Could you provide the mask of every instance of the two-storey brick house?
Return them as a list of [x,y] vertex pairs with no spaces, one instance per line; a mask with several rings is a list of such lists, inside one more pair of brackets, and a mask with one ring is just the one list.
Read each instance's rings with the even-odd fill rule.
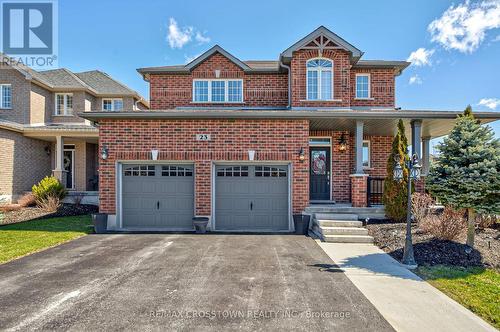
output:
[[[109,214],[108,227],[127,230],[192,230],[192,216],[208,216],[212,230],[275,231],[289,231],[293,229],[292,214],[301,214],[308,205],[315,203],[349,203],[356,207],[367,206],[368,177],[385,177],[392,138],[399,118],[406,122],[414,153],[423,157],[424,171],[429,167],[429,139],[447,134],[459,112],[401,110],[395,107],[395,79],[410,63],[403,61],[361,60],[363,52],[324,27],[320,27],[281,53],[277,61],[241,61],[217,45],[186,65],[143,68],[137,70],[150,85],[150,110],[135,112],[91,112],[82,116],[99,123],[100,167],[100,211]],[[492,121],[499,116],[491,113],[477,113],[477,117]]]
[[98,161],[97,155],[98,131],[89,121],[79,117],[76,113],[102,110],[113,111],[143,109],[148,107],[148,103],[134,91],[115,80],[102,71],[93,71],[74,73],[66,69],[60,69],[44,71],[37,71],[18,63],[13,63],[11,59],[2,54],[0,69],[0,200],[4,202],[14,200],[25,192],[30,191],[32,186],[44,177],[53,174],[57,176],[71,192],[96,192],[98,185]]

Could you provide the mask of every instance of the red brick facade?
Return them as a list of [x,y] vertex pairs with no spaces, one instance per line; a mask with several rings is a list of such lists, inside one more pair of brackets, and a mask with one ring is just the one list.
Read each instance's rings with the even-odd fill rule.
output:
[[[158,160],[179,161],[193,161],[195,166],[195,206],[197,215],[211,215],[211,169],[213,161],[241,161],[248,160],[248,150],[255,150],[257,161],[283,161],[292,163],[292,208],[294,213],[301,213],[308,203],[309,193],[309,164],[307,158],[304,162],[299,161],[299,152],[301,148],[308,151],[309,125],[308,120],[102,120],[100,124],[100,146],[106,145],[109,150],[109,157],[100,163],[100,211],[115,215],[116,161],[149,160],[151,148],[160,150]],[[195,136],[200,133],[211,134],[211,141],[197,141]]]

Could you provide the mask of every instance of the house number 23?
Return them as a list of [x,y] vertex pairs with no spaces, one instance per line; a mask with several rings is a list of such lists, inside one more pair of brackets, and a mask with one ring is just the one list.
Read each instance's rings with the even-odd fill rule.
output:
[[211,139],[211,135],[209,134],[197,134],[196,136],[196,140],[199,141],[210,141]]

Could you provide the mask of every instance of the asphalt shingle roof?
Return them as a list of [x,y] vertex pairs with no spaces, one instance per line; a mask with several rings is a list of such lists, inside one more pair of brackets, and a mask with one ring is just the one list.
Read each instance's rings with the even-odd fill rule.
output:
[[78,73],[74,73],[78,78],[100,94],[113,95],[138,95],[134,90],[130,89],[121,83],[115,80],[105,73],[97,70],[93,70],[95,71],[90,71]]

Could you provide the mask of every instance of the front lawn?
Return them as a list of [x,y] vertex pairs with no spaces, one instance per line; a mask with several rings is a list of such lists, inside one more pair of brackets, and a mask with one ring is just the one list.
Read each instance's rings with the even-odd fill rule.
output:
[[36,220],[3,226],[0,226],[0,264],[33,253],[77,238],[93,232],[91,217],[87,215]]
[[426,266],[419,267],[416,271],[421,277],[446,294],[487,321],[498,329],[500,329],[500,308],[498,301],[500,298],[500,272],[492,269],[485,269],[481,267],[472,267],[466,268],[438,265],[430,267]]

